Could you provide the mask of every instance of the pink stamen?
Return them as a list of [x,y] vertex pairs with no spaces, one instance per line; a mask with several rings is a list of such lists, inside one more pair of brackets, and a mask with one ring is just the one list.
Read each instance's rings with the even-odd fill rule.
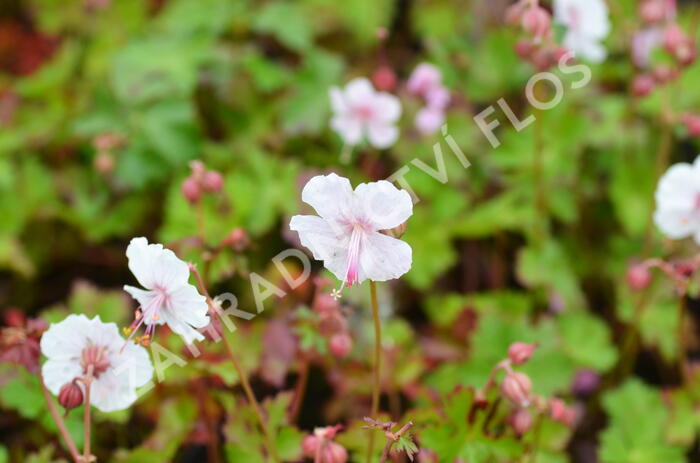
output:
[[153,290],[156,294],[145,307],[139,308],[135,319],[130,326],[128,330],[130,333],[124,345],[121,350],[122,352],[126,345],[133,337],[142,324],[146,323],[145,338],[149,339],[152,338],[155,333],[155,327],[156,323],[160,318],[160,312],[163,307],[168,304],[169,297],[166,291],[163,288],[157,287]]
[[335,299],[340,299],[342,291],[346,285],[349,287],[358,283],[359,277],[359,257],[363,231],[363,227],[359,224],[354,225],[349,245],[347,261],[347,268],[345,278],[341,284],[340,288],[331,292],[331,296]]

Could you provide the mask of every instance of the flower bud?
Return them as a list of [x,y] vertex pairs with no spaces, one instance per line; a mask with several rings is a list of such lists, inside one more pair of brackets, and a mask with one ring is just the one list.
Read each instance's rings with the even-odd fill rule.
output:
[[404,222],[399,225],[398,226],[391,229],[383,230],[379,230],[381,231],[379,232],[397,239],[403,236],[405,233],[407,229],[407,224],[408,223]]
[[508,356],[511,362],[516,365],[521,365],[527,362],[530,358],[536,347],[536,344],[529,344],[521,342],[515,342],[509,347],[508,352]]
[[644,0],[640,5],[639,10],[639,14],[643,21],[648,24],[660,22],[665,18],[666,14],[666,8],[663,1],[657,0]]
[[314,435],[309,435],[304,438],[302,442],[302,451],[304,455],[309,458],[314,458],[319,444],[320,439]]
[[549,404],[550,410],[550,414],[553,420],[557,421],[569,427],[573,425],[575,418],[575,411],[571,408],[567,406],[562,400],[557,398],[551,399]]
[[397,80],[395,72],[389,66],[383,65],[376,70],[372,76],[372,80],[376,88],[380,91],[390,92],[393,91],[397,84]]
[[234,251],[238,252],[242,252],[250,246],[250,240],[247,234],[244,229],[238,227],[231,231],[223,241],[221,245],[231,247]]
[[81,388],[75,380],[65,384],[60,388],[58,396],[58,402],[66,411],[66,412],[78,407],[83,404],[83,393]]
[[646,265],[637,263],[629,266],[626,276],[627,285],[634,291],[639,291],[648,287],[652,279],[650,271]]
[[537,38],[542,38],[546,37],[550,34],[551,16],[544,8],[538,6],[534,6],[529,8],[523,13],[521,23],[524,30],[528,33]]
[[346,463],[348,459],[348,454],[345,448],[341,445],[335,442],[328,442],[324,447],[322,451],[321,460],[322,463]]
[[579,397],[585,398],[594,394],[598,389],[600,385],[600,376],[595,371],[589,370],[582,370],[576,373],[572,386],[572,393]]
[[635,96],[642,97],[649,95],[653,91],[656,86],[656,81],[652,75],[646,74],[638,74],[634,79],[632,85],[632,91]]
[[508,7],[505,12],[504,21],[507,24],[514,26],[522,23],[523,16],[525,11],[525,7],[524,2],[519,1],[514,4]]
[[700,115],[687,113],[682,116],[682,121],[689,135],[695,137],[700,136]]
[[99,151],[96,155],[93,161],[93,165],[96,171],[103,174],[107,174],[111,173],[114,169],[115,164],[113,155],[108,151]]
[[663,41],[665,49],[670,53],[674,54],[675,49],[685,43],[687,39],[685,34],[682,30],[678,24],[671,24],[664,30],[663,37]]
[[344,333],[337,333],[332,336],[329,341],[329,349],[332,354],[337,357],[341,358],[345,357],[349,354],[352,349],[353,344],[352,339],[348,334]]
[[520,436],[527,432],[532,426],[532,418],[530,412],[525,408],[519,408],[508,418],[508,423],[518,436]]
[[522,406],[527,406],[529,403],[532,386],[530,378],[524,373],[513,371],[508,371],[504,379],[501,388],[503,395],[517,405]]
[[193,177],[187,177],[183,182],[181,186],[181,191],[183,195],[191,204],[195,204],[200,200],[202,192],[198,183]]
[[658,84],[665,84],[677,78],[678,76],[678,71],[666,65],[660,65],[653,69],[652,73],[655,79]]
[[202,187],[205,192],[211,193],[215,193],[221,191],[223,184],[223,178],[221,174],[216,171],[210,170],[205,173],[202,180]]
[[529,40],[520,40],[515,43],[514,49],[517,56],[522,59],[528,59],[532,55],[536,48],[536,45]]

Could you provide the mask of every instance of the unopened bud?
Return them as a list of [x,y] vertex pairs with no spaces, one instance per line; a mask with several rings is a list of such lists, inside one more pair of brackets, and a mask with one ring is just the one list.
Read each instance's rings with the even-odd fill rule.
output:
[[181,191],[184,197],[192,204],[197,203],[200,199],[202,193],[198,182],[191,176],[184,180],[181,186]]
[[231,231],[223,241],[222,245],[226,246],[230,246],[233,250],[237,252],[241,252],[247,249],[250,245],[250,240],[247,234],[244,229],[238,227]]
[[304,455],[309,458],[315,458],[316,453],[319,443],[321,439],[313,435],[309,435],[304,438],[302,442],[302,451]]
[[550,33],[551,17],[548,11],[541,7],[537,6],[529,7],[523,14],[522,19],[522,28],[528,33],[537,38],[542,38],[547,37]]
[[639,14],[643,21],[648,24],[660,22],[665,18],[666,14],[666,7],[662,0],[644,0],[640,5],[639,10]]
[[113,155],[108,151],[99,151],[93,161],[93,165],[96,171],[103,174],[107,174],[111,173],[114,169],[115,164]]
[[504,379],[501,388],[503,395],[517,405],[522,406],[526,406],[529,404],[532,386],[530,378],[524,373],[513,371],[508,371]]
[[553,420],[560,422],[566,426],[571,427],[575,420],[575,411],[571,408],[566,405],[562,400],[557,398],[551,399],[549,404],[550,410],[550,414]]
[[589,370],[581,370],[575,375],[572,387],[572,393],[579,397],[584,398],[591,396],[597,391],[600,385],[600,376],[595,371]]
[[653,69],[652,72],[655,79],[658,84],[664,84],[676,79],[678,76],[678,71],[666,65],[660,65]]
[[689,135],[695,137],[700,136],[700,115],[693,114],[687,113],[682,116],[682,120],[685,127]]
[[518,436],[525,434],[532,426],[532,418],[530,412],[525,408],[519,408],[508,418],[508,423]]
[[528,59],[532,55],[536,48],[536,45],[529,40],[520,40],[515,43],[514,49],[517,56],[522,59]]
[[344,333],[337,333],[330,337],[329,344],[329,349],[332,354],[337,357],[341,358],[345,357],[349,354],[352,349],[353,343],[352,338],[348,334]]
[[509,347],[508,352],[508,356],[511,362],[516,365],[520,365],[526,363],[530,358],[536,347],[536,344],[529,344],[521,342],[515,342]]
[[372,75],[372,80],[376,88],[381,91],[389,92],[393,91],[396,86],[397,82],[396,74],[390,66],[383,65],[378,68]]
[[346,449],[341,445],[335,442],[328,442],[324,447],[322,452],[321,459],[321,463],[346,463],[348,459],[348,454]]
[[75,380],[65,384],[60,388],[58,396],[58,402],[67,412],[82,405],[84,400],[82,390]]
[[205,173],[202,180],[202,187],[204,191],[209,193],[213,193],[221,191],[223,184],[223,177],[219,172],[210,170]]
[[634,79],[632,85],[632,91],[635,96],[642,97],[649,95],[656,87],[656,82],[655,78],[651,75],[647,74],[638,74]]
[[629,266],[626,276],[627,285],[634,291],[639,291],[648,287],[652,280],[651,274],[647,266],[643,264],[633,264]]

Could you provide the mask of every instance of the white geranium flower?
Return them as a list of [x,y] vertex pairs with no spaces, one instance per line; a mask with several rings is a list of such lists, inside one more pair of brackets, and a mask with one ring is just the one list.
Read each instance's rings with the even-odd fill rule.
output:
[[602,62],[605,58],[607,53],[605,48],[600,42],[607,37],[610,31],[610,25],[608,8],[604,0],[555,0],[554,5],[555,20],[567,28],[566,34],[564,38],[564,46],[573,51],[579,56],[592,62]]
[[658,228],[667,236],[673,239],[685,238],[692,235],[696,243],[700,244],[700,157],[698,157],[692,165],[687,163],[679,163],[672,166],[666,171],[659,181],[655,195],[656,203],[656,210],[654,214],[654,220]]
[[410,195],[387,181],[360,184],[353,190],[348,179],[332,174],[313,177],[305,186],[302,192],[302,200],[312,206],[320,216],[297,215],[291,218],[290,229],[298,232],[301,243],[311,251],[315,259],[322,260],[326,268],[343,282],[337,295],[343,287],[361,283],[365,280],[382,281],[398,278],[411,268],[412,258],[411,246],[402,241],[379,232],[402,225],[412,214],[412,203]]
[[62,386],[88,374],[88,368],[92,366],[93,379],[90,390],[91,404],[104,413],[128,408],[137,398],[136,389],[146,384],[153,376],[153,368],[147,352],[143,347],[129,343],[125,346],[125,340],[120,335],[116,323],[102,323],[99,316],[89,319],[84,315],[71,314],[61,322],[52,324],[42,337],[40,343],[42,354],[48,358],[42,368],[42,375],[47,388],[57,396]]
[[396,124],[401,114],[401,106],[398,98],[390,94],[376,91],[368,79],[364,78],[356,78],[348,83],[343,90],[335,86],[330,89],[331,104],[334,115],[331,121],[331,126],[341,137],[348,146],[356,146],[365,136],[371,145],[379,149],[387,148],[394,144],[398,138],[399,131]]
[[127,285],[123,288],[140,303],[140,309],[134,322],[128,330],[132,334],[142,324],[146,324],[146,335],[143,339],[147,341],[152,337],[156,325],[167,324],[173,332],[178,333],[189,345],[195,340],[203,340],[204,336],[194,328],[204,328],[209,324],[208,309],[205,297],[199,294],[196,288],[188,282],[190,273],[187,263],[181,260],[170,250],[165,248],[160,244],[148,244],[147,238],[139,237],[131,240],[126,252],[129,268],[139,282],[146,290]]

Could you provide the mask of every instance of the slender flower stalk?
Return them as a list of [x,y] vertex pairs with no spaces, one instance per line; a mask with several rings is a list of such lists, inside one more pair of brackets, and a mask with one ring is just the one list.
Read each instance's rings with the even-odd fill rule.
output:
[[[225,332],[222,337],[227,352],[239,377],[242,386],[249,402],[253,408],[258,420],[264,435],[269,454],[273,461],[277,463],[281,462],[277,454],[273,438],[267,423],[262,407],[256,398],[248,380],[244,370]],[[220,313],[204,285],[202,277],[194,264],[190,263],[189,268],[195,277],[199,289],[206,299],[211,314],[220,318]]]
[[[372,405],[371,410],[372,416],[378,416],[381,382],[381,355],[382,351],[381,338],[381,323],[379,317],[379,311],[377,299],[376,283],[370,280],[370,293],[374,324],[375,342],[374,367],[374,378],[372,396]],[[374,449],[374,433],[370,433],[367,457],[367,463],[371,462],[372,456]]]
[[91,453],[91,402],[90,398],[91,386],[94,379],[94,366],[89,364],[86,376],[80,378],[79,380],[83,383],[85,392],[84,393],[84,440],[83,455],[82,459],[83,463],[87,463],[95,460],[95,457]]
[[66,446],[74,462],[77,463],[81,463],[81,457],[75,443],[69,433],[62,417],[54,403],[50,393],[45,384],[42,376],[40,375],[39,379],[43,395],[49,411]]

